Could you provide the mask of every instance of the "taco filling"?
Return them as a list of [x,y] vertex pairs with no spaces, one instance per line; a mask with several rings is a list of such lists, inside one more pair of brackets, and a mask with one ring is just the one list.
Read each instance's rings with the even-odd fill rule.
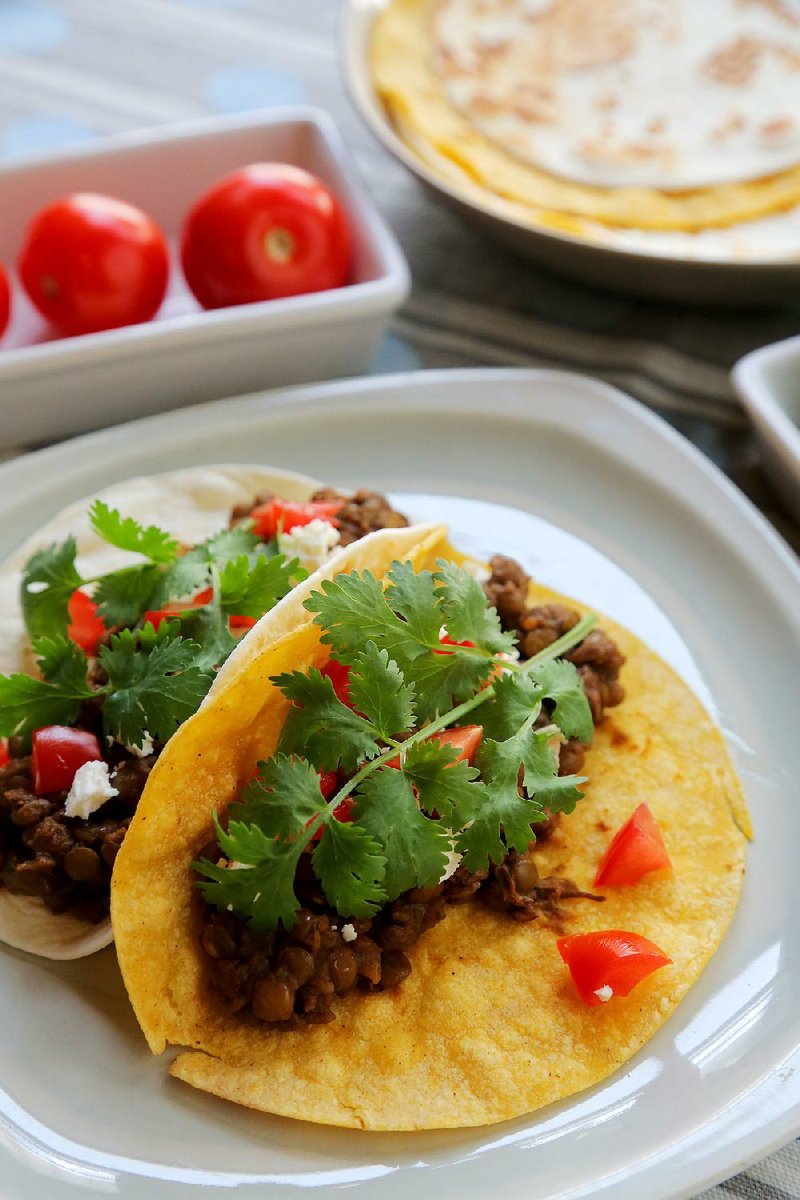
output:
[[265,492],[233,508],[228,527],[193,545],[185,545],[160,527],[144,524],[97,499],[88,513],[92,532],[109,546],[133,556],[132,564],[86,578],[78,568],[74,535],[33,553],[21,571],[20,606],[38,674],[0,675],[0,801],[0,891],[41,901],[49,911],[95,924],[107,916],[112,867],[152,767],[172,734],[200,706],[215,676],[244,633],[335,550],[376,529],[408,524],[381,495],[361,490],[349,497],[326,487],[302,503]]
[[[603,900],[563,877],[539,874],[535,851],[579,798],[580,768],[595,725],[625,696],[618,677],[624,658],[612,639],[565,604],[528,605],[530,579],[516,561],[497,555],[483,588],[464,571],[414,577],[430,610],[428,636],[400,650],[397,662],[397,635],[413,615],[407,606],[408,576],[397,563],[390,572],[384,627],[369,629],[376,639],[366,648],[351,633],[341,634],[349,606],[368,608],[377,600],[366,577],[336,584],[307,603],[325,629],[323,639],[337,655],[308,676],[283,676],[273,680],[294,703],[275,756],[245,788],[220,832],[202,851],[197,867],[207,902],[200,937],[212,990],[228,1011],[243,1011],[283,1030],[334,1020],[333,999],[355,989],[364,993],[398,987],[413,971],[412,947],[426,931],[446,918],[447,906],[476,900],[520,922],[542,918],[560,930],[565,900]],[[368,897],[336,898],[335,886],[317,865],[335,834],[309,807],[307,820],[273,834],[274,811],[310,782],[329,807],[328,820],[373,836],[373,852],[386,858],[383,879]],[[268,855],[251,862],[246,851],[261,834],[306,839],[294,871],[295,911],[280,911],[263,897],[273,888]],[[533,738],[535,768],[520,753],[512,769],[516,830],[501,824],[508,784],[507,739],[495,740],[500,732],[516,739]],[[432,678],[445,710],[472,698],[480,703],[468,717],[484,724],[447,723],[419,689]],[[485,826],[480,806],[496,801],[495,830]],[[349,711],[337,735],[324,735],[322,726],[342,722],[341,705]],[[332,855],[353,853],[344,846],[331,848]]]

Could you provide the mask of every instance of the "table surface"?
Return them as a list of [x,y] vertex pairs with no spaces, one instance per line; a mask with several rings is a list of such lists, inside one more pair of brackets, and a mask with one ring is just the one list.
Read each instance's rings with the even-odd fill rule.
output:
[[[730,311],[652,304],[604,293],[556,277],[520,261],[483,238],[427,196],[363,127],[346,94],[337,55],[340,7],[336,0],[37,0],[0,0],[0,159],[70,145],[110,133],[210,114],[237,112],[275,104],[310,102],[330,111],[342,130],[361,174],[402,244],[415,280],[411,297],[394,321],[373,366],[375,372],[458,366],[555,366],[583,372],[614,383],[656,411],[714,460],[769,518],[790,544],[800,549],[800,531],[763,474],[758,449],[729,381],[729,367],[748,350],[799,332],[800,305],[760,311]],[[703,1194],[702,1200],[800,1200],[800,1140],[744,1173]]]

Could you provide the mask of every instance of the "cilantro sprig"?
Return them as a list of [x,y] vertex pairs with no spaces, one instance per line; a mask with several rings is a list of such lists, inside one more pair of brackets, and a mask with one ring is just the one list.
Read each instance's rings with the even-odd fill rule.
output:
[[[198,707],[216,671],[237,643],[230,629],[230,616],[258,619],[307,574],[296,561],[270,551],[247,526],[222,531],[188,550],[159,526],[143,524],[96,499],[88,516],[94,532],[110,545],[142,559],[101,576],[85,578],[76,566],[77,546],[73,536],[34,553],[23,570],[20,594],[22,612],[42,678],[19,675],[0,677],[0,734],[29,736],[40,725],[74,722],[85,700],[102,701],[105,732],[128,745],[143,745],[147,734],[164,741]],[[89,587],[99,615],[111,636],[98,652],[99,664],[108,681],[101,686],[89,683],[87,656],[68,637],[70,597],[78,588]],[[145,620],[146,613],[167,609],[171,615],[156,631]]]
[[[316,668],[279,675],[272,680],[291,702],[276,756],[263,764],[231,810],[227,832],[219,831],[219,846],[231,865],[195,862],[205,898],[222,909],[235,911],[260,930],[293,925],[299,904],[293,878],[301,855],[317,836],[311,864],[328,901],[343,917],[366,916],[411,888],[432,886],[440,879],[453,848],[471,871],[501,862],[511,848],[525,850],[534,837],[533,828],[550,810],[571,811],[580,797],[581,776],[558,776],[557,743],[568,737],[591,738],[592,716],[575,666],[558,657],[585,637],[596,621],[591,615],[525,664],[513,660],[514,643],[471,575],[447,562],[436,571],[415,573],[409,563],[394,563],[384,584],[367,570],[326,581],[305,602],[334,657],[349,667],[350,706],[339,699],[330,679]],[[467,719],[483,723],[484,736],[474,767],[457,758],[454,748],[434,735]],[[319,774],[335,770],[349,777],[328,801],[322,797]],[[346,798],[353,797],[352,822],[341,822],[333,815]]]
[[179,635],[179,622],[162,622],[157,631],[148,623],[141,631],[122,630],[99,649],[99,664],[108,681],[93,687],[87,680],[89,664],[84,652],[65,636],[40,638],[32,644],[43,679],[21,674],[0,677],[0,736],[29,736],[35,729],[48,724],[70,724],[76,720],[84,701],[102,702],[104,733],[125,745],[141,747],[148,735],[165,742],[198,707],[212,682],[213,675],[196,664],[200,646]]

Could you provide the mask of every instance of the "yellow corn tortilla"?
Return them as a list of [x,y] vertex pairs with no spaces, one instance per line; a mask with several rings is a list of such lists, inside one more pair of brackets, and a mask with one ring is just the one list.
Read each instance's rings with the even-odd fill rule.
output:
[[[122,976],[148,1044],[155,1054],[172,1044],[183,1048],[170,1069],[174,1076],[213,1094],[262,1111],[318,1123],[373,1130],[408,1130],[482,1125],[502,1121],[545,1105],[601,1081],[633,1055],[662,1025],[715,951],[734,913],[743,879],[745,839],[734,817],[747,811],[722,738],[702,705],[671,669],[631,634],[603,617],[601,622],[628,657],[623,677],[627,698],[610,712],[585,760],[586,796],[536,856],[542,874],[562,874],[587,889],[613,832],[646,800],[661,826],[675,873],[646,879],[634,888],[607,892],[607,902],[567,901],[564,932],[619,928],[646,935],[675,961],[640,984],[629,997],[592,1009],[580,1002],[556,949],[556,931],[541,921],[522,925],[475,902],[454,907],[412,949],[413,973],[398,989],[366,996],[352,993],[336,1000],[333,1023],[280,1033],[247,1016],[227,1014],[210,993],[201,942],[202,908],[191,879],[190,864],[212,834],[212,811],[226,809],[259,761],[274,752],[289,703],[268,679],[279,672],[321,664],[329,657],[309,619],[291,630],[277,607],[250,636],[248,659],[219,679],[215,694],[169,743],[151,776],[118,858],[112,882],[112,918]],[[356,546],[338,570],[364,567],[383,574],[394,558],[410,557],[417,569],[430,568],[445,552],[443,529],[433,527],[420,540],[413,530],[380,532]],[[296,608],[324,575],[320,571],[283,602]],[[548,590],[533,586],[530,603],[563,599]]]
[[[800,165],[757,180],[672,192],[640,186],[596,187],[560,178],[514,157],[484,135],[452,105],[438,76],[430,66],[431,14],[436,0],[392,0],[375,18],[370,47],[370,63],[374,87],[399,135],[426,164],[458,190],[460,176],[474,186],[465,188],[467,199],[476,200],[475,189],[492,198],[491,208],[496,212],[498,202],[510,204],[508,216],[558,228],[558,216],[629,228],[686,231],[725,227],[786,210],[800,203]],[[578,234],[580,226],[565,231]]]
[[[168,528],[179,540],[189,544],[200,542],[227,526],[232,507],[249,502],[260,492],[272,491],[288,499],[306,501],[321,484],[297,473],[254,465],[234,464],[204,466],[122,481],[70,505],[20,545],[0,567],[0,674],[37,673],[19,603],[21,571],[32,553],[74,534],[78,547],[77,568],[86,577],[93,577],[141,561],[141,557],[112,547],[90,527],[88,512],[96,498],[145,524],[156,524]],[[51,959],[72,959],[93,953],[113,941],[110,920],[92,924],[68,913],[54,915],[38,898],[14,894],[0,887],[0,942]]]

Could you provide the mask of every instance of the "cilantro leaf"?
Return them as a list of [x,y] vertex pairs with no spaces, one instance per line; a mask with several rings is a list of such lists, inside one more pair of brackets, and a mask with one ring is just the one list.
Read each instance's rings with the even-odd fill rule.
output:
[[592,739],[594,728],[589,704],[576,668],[571,662],[563,659],[556,659],[545,662],[530,671],[529,677],[539,685],[545,697],[556,702],[551,717],[567,737],[577,737],[580,741],[589,743]]
[[172,603],[190,599],[209,585],[211,576],[211,567],[204,553],[198,554],[194,549],[177,558],[161,575],[148,601],[148,606],[154,609],[162,608]]
[[415,572],[411,562],[394,562],[388,574],[389,585],[386,591],[386,600],[391,610],[402,617],[409,635],[416,642],[415,652],[409,656],[414,657],[428,648],[437,646],[443,619],[433,574],[428,571]]
[[349,678],[349,693],[353,708],[364,715],[381,738],[387,742],[393,735],[410,730],[414,723],[414,687],[405,683],[403,674],[395,662],[391,661],[385,649],[379,650],[373,642],[367,642],[365,650],[354,658]]
[[110,507],[97,498],[90,509],[89,518],[92,527],[104,540],[121,549],[141,554],[155,562],[162,563],[170,563],[175,559],[179,551],[178,542],[168,533],[153,525],[145,527],[131,517],[123,518],[118,510]]
[[71,724],[76,720],[84,696],[76,694],[71,690],[22,674],[14,674],[10,676],[0,676],[0,736],[20,735],[26,738],[36,729],[46,725],[59,724]]
[[83,650],[67,636],[37,638],[32,642],[32,649],[38,661],[39,670],[46,681],[76,696],[90,697],[95,694],[87,682],[88,660]]
[[151,605],[151,599],[161,576],[161,568],[155,563],[146,563],[108,573],[98,581],[93,596],[100,616],[107,627],[134,625]]
[[317,815],[326,811],[327,806],[320,789],[320,778],[313,766],[304,760],[279,754],[269,760],[258,764],[258,776],[246,784],[240,801],[230,807],[231,820],[255,824],[269,837],[292,837],[302,833]]
[[438,569],[434,577],[439,585],[438,594],[440,598],[443,621],[451,638],[456,641],[472,641],[476,646],[494,653],[511,653],[515,646],[513,633],[502,631],[497,610],[488,605],[486,596],[480,583],[466,571],[455,564],[441,560],[437,565]]
[[515,734],[525,722],[535,720],[540,711],[543,693],[539,683],[526,673],[500,675],[494,683],[495,700],[481,709],[480,720],[483,725],[485,737],[501,741]]
[[181,633],[195,642],[195,665],[204,671],[213,672],[222,665],[236,645],[236,640],[230,632],[227,614],[223,612],[216,594],[209,603],[198,608],[192,608],[181,615]]
[[446,650],[434,650],[402,665],[406,681],[415,685],[417,717],[420,722],[431,719],[449,710],[452,706],[474,695],[489,678],[494,668],[493,659],[482,657],[449,645]]
[[403,770],[383,767],[363,781],[354,810],[355,821],[374,838],[387,856],[383,885],[388,899],[393,899],[414,886],[431,887],[437,883],[445,869],[450,842],[448,831],[438,822],[428,818],[420,811],[413,793],[411,782]]
[[433,738],[410,745],[402,767],[406,777],[416,789],[419,797],[419,807],[429,814],[436,812],[450,829],[458,829],[474,819],[484,802],[486,789],[480,778],[479,770],[464,760],[456,761],[456,751],[451,747]]
[[385,648],[392,659],[404,666],[406,661],[420,654],[419,644],[406,622],[400,620],[388,605],[381,582],[366,569],[362,574],[355,572],[339,575],[335,580],[323,580],[319,591],[313,592],[304,603],[304,607],[315,614],[314,623],[323,628],[322,642],[332,647],[335,655],[349,662],[360,652],[367,641],[372,641],[381,649]]
[[257,826],[234,821],[229,822],[227,834],[219,825],[215,817],[215,828],[219,845],[230,861],[244,864],[240,869],[220,866],[203,859],[192,864],[193,868],[205,878],[198,886],[208,902],[222,911],[230,910],[247,919],[254,930],[276,930],[281,923],[287,929],[295,924],[300,903],[295,894],[294,881],[297,864],[306,842],[303,838],[295,841],[279,840],[266,834]]
[[177,635],[178,623],[163,621],[157,631],[149,624],[141,631],[124,630],[111,637],[109,644],[101,647],[99,657],[101,665],[108,675],[103,715],[106,732],[125,745],[141,745],[147,733],[160,741],[167,741],[179,726],[198,708],[212,681],[212,675],[197,666],[199,646]]
[[354,770],[362,760],[374,757],[381,750],[376,742],[377,731],[374,726],[341,702],[336,695],[331,680],[316,668],[311,668],[306,675],[298,671],[273,677],[271,681],[294,703],[288,714],[282,730],[279,746],[280,753],[299,755],[309,759],[319,770],[334,770],[340,765],[346,770]]
[[20,596],[20,600],[24,621],[31,639],[38,637],[64,633],[69,623],[68,604],[72,593],[84,582],[75,565],[77,549],[74,536],[69,536],[64,542],[51,545],[33,554],[23,569]]
[[200,548],[205,552],[207,560],[216,562],[221,566],[242,556],[251,556],[259,549],[264,549],[260,539],[247,527],[237,526],[231,529],[223,530],[209,538]]
[[327,899],[341,915],[359,918],[372,916],[386,900],[387,894],[381,885],[386,862],[379,845],[366,830],[356,825],[332,819],[328,822],[312,856],[312,864]]
[[287,562],[283,554],[270,557],[258,555],[254,562],[245,554],[227,560],[220,574],[220,601],[223,611],[228,614],[238,614],[258,619],[273,607],[277,601],[290,591],[297,560]]

